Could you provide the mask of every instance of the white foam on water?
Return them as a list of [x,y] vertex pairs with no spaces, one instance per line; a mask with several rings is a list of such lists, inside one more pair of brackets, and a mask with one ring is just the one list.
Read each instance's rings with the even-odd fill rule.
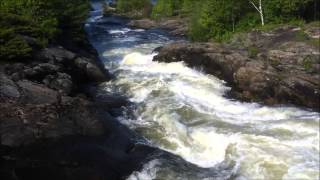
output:
[[146,30],[142,29],[134,29],[130,31],[137,32],[144,32]]
[[132,52],[124,57],[122,62],[120,63],[123,65],[131,65],[129,66],[123,66],[119,68],[125,69],[129,69],[134,72],[141,72],[152,75],[153,74],[177,74],[190,76],[197,77],[200,73],[185,66],[183,62],[167,63],[163,63],[153,62],[152,60],[156,53],[147,55],[143,54],[139,52]]
[[127,179],[128,180],[151,180],[156,178],[157,169],[156,166],[158,166],[160,164],[158,160],[153,160],[144,165],[142,170],[140,171],[133,172]]
[[117,49],[113,49],[105,51],[102,55],[104,55],[102,56],[109,58],[107,57],[118,56],[125,56],[125,55],[130,53],[133,51],[129,48],[115,48]]
[[[177,94],[182,101],[191,105],[199,111],[205,112],[211,114],[217,115],[219,117],[227,119],[233,119],[242,124],[250,122],[263,121],[278,120],[287,119],[293,117],[299,117],[303,115],[308,113],[314,117],[312,118],[317,118],[318,114],[316,113],[311,113],[294,108],[275,108],[263,106],[253,103],[243,103],[224,98],[223,94],[228,90],[221,81],[214,79],[204,78],[200,76],[196,83],[193,81],[182,81],[179,79],[172,81],[169,86],[171,90]],[[201,80],[214,82],[208,87],[204,86]],[[206,107],[205,109],[201,107]]]
[[94,16],[88,19],[88,22],[91,23],[95,22],[101,19],[102,18],[104,17],[101,15],[96,15],[98,16]]
[[136,52],[126,55],[121,63],[121,64],[128,65],[139,65],[148,64],[153,61],[152,60],[154,56],[155,55],[142,55],[141,53]]
[[[309,147],[303,147],[303,145],[297,146],[284,143],[274,138],[262,136],[242,135],[237,146],[237,151],[233,154],[233,158],[238,161],[241,165],[240,170],[241,177],[244,177],[246,179],[300,179],[304,176],[307,179],[318,179],[319,177],[319,157],[317,157],[318,151],[313,149]],[[299,171],[296,170],[298,166]]]
[[108,33],[111,34],[125,34],[131,31],[131,29],[127,28],[123,28],[121,29],[109,30]]
[[[109,49],[105,51],[102,55],[107,58],[114,56],[122,56],[122,58],[123,58],[128,55],[129,57],[131,53],[140,53],[141,55],[139,59],[137,58],[131,61],[145,61],[143,60],[146,56],[149,60],[149,57],[152,56],[152,57],[157,54],[145,55],[141,53],[149,53],[151,48],[152,49],[153,49],[159,46],[159,43],[153,43],[151,44],[138,44],[130,48],[122,47],[118,47],[113,49]],[[136,39],[135,37],[131,37],[129,38],[124,38],[115,40],[115,42],[119,42],[123,39],[125,41],[137,40]],[[133,66],[129,67],[132,68]],[[141,64],[140,62],[139,64]]]
[[225,159],[227,149],[229,145],[233,143],[232,138],[225,135],[216,133],[213,129],[196,129],[190,133],[191,147],[187,146],[179,147],[176,152],[189,162],[192,162],[202,167],[213,167],[217,164],[223,162]]
[[[319,179],[319,120],[319,113],[306,111],[298,108],[290,107],[272,107],[264,106],[254,103],[245,103],[225,98],[224,94],[231,89],[225,86],[224,82],[214,77],[186,67],[183,62],[167,63],[160,63],[151,61],[155,54],[144,54],[136,49],[129,49],[127,54],[123,52],[113,52],[125,55],[119,66],[120,73],[118,79],[114,82],[116,86],[126,87],[128,95],[133,102],[140,103],[141,108],[137,110],[137,120],[124,120],[130,127],[137,128],[142,127],[157,131],[162,136],[150,137],[150,141],[159,147],[178,155],[190,162],[202,167],[212,167],[226,160],[232,160],[239,164],[238,179]],[[183,116],[176,111],[183,106],[187,106],[198,113],[197,121],[205,120],[203,124],[188,126],[186,122],[192,120],[193,116]],[[209,122],[222,121],[231,127],[225,125],[214,127]],[[228,129],[237,124],[237,133]]]

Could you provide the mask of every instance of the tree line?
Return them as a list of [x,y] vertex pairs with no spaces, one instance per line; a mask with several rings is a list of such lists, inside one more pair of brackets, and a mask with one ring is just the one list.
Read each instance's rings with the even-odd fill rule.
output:
[[90,9],[89,0],[9,0],[0,0],[0,60],[25,59],[30,58],[33,48],[29,44],[41,48],[46,46],[50,43],[55,43],[63,36],[68,36],[72,41],[81,43],[85,35],[83,28],[83,25]]
[[[210,39],[221,40],[227,39],[235,32],[250,30],[250,29],[262,26],[294,22],[314,21],[319,20],[319,0],[157,0],[151,12],[150,17],[154,19],[159,19],[174,16],[180,16],[189,18],[189,36],[192,40],[199,41],[206,41]],[[141,2],[140,7],[143,7],[142,3],[146,4],[151,2],[143,0],[117,0],[117,4],[128,3]]]

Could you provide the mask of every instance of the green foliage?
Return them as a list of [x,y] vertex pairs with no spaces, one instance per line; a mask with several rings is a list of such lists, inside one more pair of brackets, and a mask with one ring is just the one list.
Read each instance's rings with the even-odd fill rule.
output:
[[[254,12],[251,12],[246,14],[237,22],[236,27],[236,31],[246,31],[250,30],[254,28],[260,27],[261,21],[259,16],[258,14]],[[268,25],[263,26],[264,27],[268,26],[270,24],[266,24]],[[262,28],[262,25],[261,27]]]
[[0,59],[3,60],[18,60],[28,58],[31,56],[32,49],[23,38],[22,36],[16,34],[13,29],[0,29]]
[[119,13],[126,14],[137,18],[141,17],[145,17],[150,15],[152,6],[150,0],[129,0],[131,1],[125,0],[118,0],[116,6],[117,4],[116,8]]
[[313,38],[308,41],[306,42],[312,46],[314,46],[318,48],[319,50],[320,48],[320,39],[316,38]]
[[261,28],[261,22],[259,13],[250,2],[251,1],[258,5],[259,0],[179,0],[158,0],[152,11],[152,18],[157,19],[178,15],[185,16],[190,18],[189,35],[190,39],[197,41],[207,41],[212,39],[216,41],[222,41],[227,40],[236,32],[248,31],[254,28],[266,29],[278,26],[279,24],[290,23],[296,23],[299,25],[303,24],[303,21],[314,20],[319,19],[319,12],[317,11],[319,7],[319,0],[262,0],[262,7],[266,25],[265,27]]
[[16,59],[18,60],[27,58],[31,56],[32,48],[28,44],[23,38],[23,36],[36,37],[38,41],[39,46],[45,41],[42,37],[42,33],[37,25],[33,23],[33,21],[26,17],[13,14],[0,12],[0,60],[9,60]]
[[159,19],[167,17],[179,15],[179,14],[184,13],[191,12],[191,9],[190,9],[193,3],[197,3],[196,2],[195,0],[158,0],[156,4],[153,8],[151,16],[154,19]]
[[259,52],[259,49],[257,47],[253,46],[252,46],[248,48],[249,57],[252,58],[256,58]]
[[157,4],[153,7],[152,13],[151,16],[153,19],[159,19],[163,17],[168,17],[173,15],[173,1],[171,0],[158,0]]
[[222,41],[229,38],[231,33],[234,32],[237,19],[239,19],[238,15],[242,4],[238,1],[232,0],[227,0],[223,1],[217,0],[204,0],[196,5],[199,6],[195,9],[198,9],[193,12],[193,17],[191,23],[190,30],[189,34],[192,40],[199,41],[208,40],[212,38],[219,41]]
[[301,27],[305,26],[305,21],[300,19],[293,19],[293,20],[283,23],[271,23],[267,24],[264,26],[251,26],[253,27],[247,26],[251,28],[244,29],[246,28],[243,29],[246,30],[251,30],[253,28],[257,30],[263,31],[265,32],[277,29],[278,28],[281,26],[285,26],[290,25]]
[[314,21],[310,23],[307,25],[310,26],[320,27],[320,21]]
[[310,56],[308,56],[304,58],[303,63],[303,67],[308,71],[310,71],[312,67],[312,59],[311,61]]
[[195,0],[183,0],[181,9],[181,13],[184,14],[188,15],[188,14],[192,13],[193,9],[195,6],[194,6],[197,1]]
[[79,38],[83,38],[84,34],[83,28],[83,24],[87,16],[90,6],[88,0],[49,0],[51,1],[43,0],[0,0],[0,30],[1,34],[0,38],[1,60],[20,59],[30,57],[32,49],[25,39],[24,37],[28,37],[36,40],[36,45],[44,47],[50,42],[56,42],[61,34],[67,34],[70,38],[76,42]]
[[311,4],[316,3],[315,0],[265,0],[263,1],[264,5],[264,11],[267,23],[268,22],[274,22],[281,23],[292,20],[293,19],[300,19],[304,18],[304,16],[307,10],[308,5]]
[[309,40],[309,38],[308,34],[307,34],[303,31],[299,30],[301,31],[297,31],[295,34],[295,39],[296,41],[300,41],[304,42]]

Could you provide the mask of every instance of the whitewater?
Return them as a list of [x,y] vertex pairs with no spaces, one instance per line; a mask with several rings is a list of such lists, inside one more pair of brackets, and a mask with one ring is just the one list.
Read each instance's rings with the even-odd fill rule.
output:
[[[156,54],[152,51],[156,48],[172,42],[185,40],[169,36],[165,32],[155,29],[150,30],[134,29],[127,27],[124,19],[112,17],[101,17],[99,10],[95,10],[86,25],[91,41],[98,51],[105,65],[116,77],[113,81],[103,84],[102,88],[108,91],[124,94],[135,104],[134,108],[128,109],[133,116],[125,114],[118,118],[120,122],[126,125],[148,140],[149,144],[167,151],[179,156],[184,160],[196,166],[197,170],[162,159],[155,159],[145,164],[144,168],[139,172],[134,172],[128,179],[132,180],[137,179],[238,179],[319,179],[319,113],[306,109],[283,105],[274,107],[261,105],[256,103],[247,103],[232,99],[225,96],[230,89],[223,80],[204,73],[200,70],[187,67],[183,62],[167,63],[162,63],[151,61]],[[100,6],[96,4],[96,8]]]

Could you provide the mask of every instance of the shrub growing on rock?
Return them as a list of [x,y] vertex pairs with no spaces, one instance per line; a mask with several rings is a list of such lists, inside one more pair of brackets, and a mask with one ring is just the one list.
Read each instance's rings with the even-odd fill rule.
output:
[[18,60],[25,59],[30,57],[32,52],[32,49],[21,35],[16,34],[13,29],[0,29],[0,59],[3,60]]
[[[67,35],[75,42],[81,42],[81,40],[85,38],[85,34],[83,30],[83,25],[88,13],[90,6],[88,0],[49,0],[51,1],[43,0],[0,0],[0,44],[1,60],[23,59],[30,56],[34,44],[40,47],[44,47],[51,42],[57,42],[62,34]],[[31,38],[34,42],[30,42]]]

